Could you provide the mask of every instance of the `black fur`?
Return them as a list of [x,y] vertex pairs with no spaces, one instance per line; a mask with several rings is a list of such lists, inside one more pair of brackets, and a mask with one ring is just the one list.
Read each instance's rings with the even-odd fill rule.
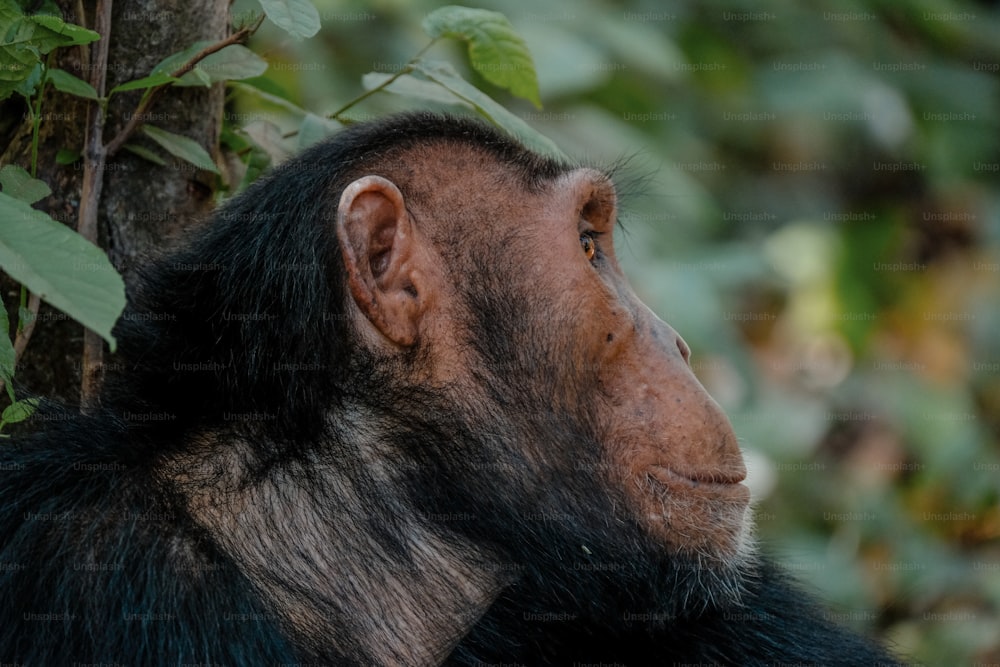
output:
[[4,602],[0,610],[0,662],[45,666],[77,663],[166,664],[198,663],[209,657],[226,664],[273,664],[294,662],[295,654],[268,610],[251,593],[247,581],[231,561],[217,552],[209,536],[199,534],[169,501],[151,489],[145,476],[147,462],[139,460],[130,449],[137,441],[127,436],[125,426],[109,418],[90,419],[49,411],[44,433],[0,448],[2,478],[0,528],[0,588]]
[[583,618],[570,611],[559,613],[531,611],[532,591],[516,589],[510,596],[498,602],[452,655],[447,665],[459,666],[506,664],[539,666],[604,665],[666,666],[695,665],[762,667],[789,665],[854,667],[863,666],[891,667],[904,664],[869,642],[825,618],[818,603],[800,591],[769,563],[762,563],[754,573],[741,604],[692,616],[631,609],[609,623]]
[[[571,350],[530,346],[544,337],[545,322],[529,316],[487,256],[473,257],[461,289],[476,318],[454,332],[483,362],[472,370],[484,389],[484,400],[472,400],[461,387],[412,385],[396,366],[369,353],[354,338],[347,316],[344,272],[332,225],[342,189],[362,173],[406,173],[405,153],[430,141],[460,142],[484,148],[530,191],[569,168],[534,155],[480,123],[411,114],[352,128],[283,165],[231,202],[185,245],[148,266],[118,327],[119,352],[111,357],[100,408],[87,416],[47,405],[36,419],[36,432],[0,446],[0,660],[38,665],[81,663],[271,665],[303,661],[342,665],[372,665],[371,651],[354,640],[354,600],[302,587],[297,600],[344,622],[321,639],[296,637],[260,594],[248,564],[191,519],[175,487],[162,483],[161,466],[198,447],[250,445],[239,453],[240,488],[286,480],[308,490],[316,516],[335,529],[364,531],[380,548],[342,570],[377,577],[381,567],[405,568],[415,561],[407,533],[416,526],[444,539],[472,538],[513,583],[455,650],[447,664],[565,665],[599,662],[638,665],[685,663],[759,665],[780,663],[870,665],[892,662],[880,649],[826,621],[813,602],[789,586],[771,565],[750,563],[731,573],[712,573],[692,561],[669,556],[622,511],[623,501],[599,476],[601,422],[573,410],[560,369],[572,367]],[[366,468],[358,442],[384,442],[383,470]],[[742,592],[741,603],[718,589],[735,584]],[[540,467],[548,451],[572,453]],[[331,561],[341,555],[335,537],[327,542]],[[273,571],[293,578],[297,571],[278,562]],[[287,544],[289,559],[298,557],[296,544]],[[370,417],[366,423],[347,423],[358,414]]]

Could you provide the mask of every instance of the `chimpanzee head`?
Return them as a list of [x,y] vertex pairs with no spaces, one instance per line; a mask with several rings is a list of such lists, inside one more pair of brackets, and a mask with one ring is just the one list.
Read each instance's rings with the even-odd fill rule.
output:
[[[573,570],[575,580],[604,566],[641,580],[672,562],[670,586],[706,593],[700,603],[737,586],[699,587],[709,581],[734,583],[748,545],[746,471],[730,423],[691,372],[687,343],[637,298],[620,268],[612,239],[617,220],[615,187],[606,174],[542,159],[479,125],[428,121],[409,128],[415,139],[364,155],[339,194],[335,227],[346,278],[343,308],[367,366],[384,370],[378,384],[393,388],[394,397],[379,406],[392,416],[388,437],[420,432],[420,438],[401,441],[398,454],[412,461],[401,479],[414,503],[443,530],[459,530],[517,563],[548,563],[539,581],[558,580],[549,568]],[[660,604],[671,597],[655,592]]]
[[[731,425],[692,374],[686,342],[635,297],[615,254],[616,190],[608,175],[536,155],[479,122],[425,115],[408,115],[353,127],[281,166],[223,208],[192,243],[153,270],[120,332],[126,372],[109,380],[105,404],[156,407],[174,418],[149,431],[164,478],[185,501],[187,510],[247,572],[295,630],[321,655],[330,643],[345,647],[364,634],[366,656],[376,652],[387,623],[372,619],[393,605],[409,609],[398,643],[434,618],[422,615],[421,605],[437,605],[473,623],[489,604],[573,616],[611,627],[639,609],[669,617],[692,613],[738,598],[749,557],[745,470]],[[424,628],[424,639],[444,631]]]

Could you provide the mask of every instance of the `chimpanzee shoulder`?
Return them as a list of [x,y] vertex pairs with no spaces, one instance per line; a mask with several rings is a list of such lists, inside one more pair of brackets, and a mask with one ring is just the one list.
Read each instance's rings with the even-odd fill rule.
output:
[[292,649],[273,617],[258,600],[245,576],[197,529],[149,474],[149,463],[134,455],[140,450],[129,447],[121,420],[105,413],[83,416],[48,407],[42,409],[45,431],[22,436],[0,448],[0,465],[4,482],[0,487],[0,586],[5,602],[0,607],[0,645],[4,662],[39,665],[116,662],[126,656],[136,664],[177,664],[202,662],[208,657],[227,664],[271,664],[294,661]]

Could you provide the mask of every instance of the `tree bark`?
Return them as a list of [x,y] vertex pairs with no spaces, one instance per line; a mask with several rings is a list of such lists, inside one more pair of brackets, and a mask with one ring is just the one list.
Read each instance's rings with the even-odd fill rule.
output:
[[[167,166],[158,166],[123,149],[107,159],[98,216],[98,241],[131,287],[143,262],[204,217],[213,208],[216,175],[202,171],[163,152],[139,133],[128,140],[161,154]],[[145,76],[164,58],[201,40],[216,41],[229,34],[229,0],[119,0],[113,7],[107,74],[107,91],[121,83]],[[82,160],[70,165],[58,165],[54,159],[60,148],[83,151],[87,102],[48,87],[43,101],[39,143],[37,177],[48,183],[54,193],[36,206],[73,228],[77,225],[82,179]],[[81,379],[82,326],[43,303],[33,336],[15,372],[16,383],[33,393],[77,404]],[[143,121],[195,140],[213,154],[217,154],[224,95],[222,84],[210,87],[170,88],[162,93]],[[0,163],[30,167],[31,124],[23,101],[13,97],[2,104],[3,117],[16,119],[0,125]],[[115,95],[109,106],[103,140],[106,144],[126,124],[141,95],[141,90]],[[90,80],[89,47],[69,47],[58,51],[56,66],[84,80]],[[94,29],[93,4],[73,0],[59,0],[64,19]],[[0,291],[12,322],[16,321],[19,287],[5,276],[1,276]],[[114,359],[105,352],[105,363],[114,363]]]

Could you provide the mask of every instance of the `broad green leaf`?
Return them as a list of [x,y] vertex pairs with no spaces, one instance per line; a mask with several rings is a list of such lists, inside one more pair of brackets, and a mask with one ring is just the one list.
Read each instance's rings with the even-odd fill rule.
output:
[[101,38],[98,33],[76,25],[66,23],[58,16],[43,14],[26,16],[13,9],[7,4],[0,12],[0,19],[4,19],[9,26],[3,37],[2,45],[20,49],[29,49],[38,54],[46,54],[58,47],[87,44]]
[[448,62],[419,61],[414,65],[420,72],[471,105],[482,115],[496,126],[520,140],[527,148],[563,161],[567,160],[566,155],[549,139],[529,126],[525,122],[459,76]]
[[30,398],[22,400],[15,401],[5,408],[2,414],[0,414],[0,428],[6,425],[20,422],[25,420],[33,414],[39,404],[39,399],[35,398]]
[[114,350],[115,342],[110,330],[125,306],[124,283],[104,252],[64,225],[21,201],[0,192],[0,269],[48,302],[102,336]]
[[41,56],[60,46],[89,43],[99,38],[98,33],[64,22],[59,16],[43,14],[25,16],[17,4],[4,0],[0,5],[0,26],[7,26],[0,39],[0,100],[16,92],[26,97],[32,96],[41,78]]
[[31,42],[44,54],[58,47],[74,45],[84,45],[100,39],[99,33],[73,24],[67,23],[57,16],[40,14],[28,17],[36,26]]
[[27,171],[20,166],[8,164],[0,168],[0,187],[5,194],[30,205],[50,195],[52,190],[44,181],[31,177]]
[[41,78],[42,68],[37,53],[27,48],[20,48],[0,44],[0,100],[7,98],[16,91],[26,98],[32,96]]
[[58,150],[55,159],[56,163],[60,165],[67,165],[72,164],[79,160],[81,156],[79,151],[63,148]]
[[[456,105],[472,108],[471,104],[467,101],[458,97],[440,85],[430,81],[419,79],[407,74],[398,77],[383,90],[403,96],[440,103]],[[367,90],[374,90],[383,84],[394,75],[378,72],[369,72],[362,77],[362,85]]]
[[171,76],[166,72],[158,72],[139,79],[126,82],[112,88],[109,94],[114,94],[116,93],[159,86],[180,80]]
[[99,97],[96,90],[88,83],[74,76],[63,70],[57,69],[50,69],[47,74],[47,78],[57,90],[79,97],[97,101]]
[[466,40],[472,68],[490,82],[532,102],[536,107],[542,108],[536,73],[530,52],[526,44],[503,14],[493,11],[456,6],[444,6],[428,14],[421,25],[432,38],[449,37]]
[[142,131],[154,141],[171,154],[200,168],[219,174],[218,169],[205,149],[199,144],[190,138],[167,131],[151,125],[142,125]]
[[[8,33],[14,30],[13,23],[23,17],[23,12],[17,3],[4,0],[0,4],[0,25],[9,26]],[[7,39],[7,36],[2,39]]]
[[314,5],[308,0],[260,0],[261,5],[268,18],[279,27],[298,39],[312,37],[320,30],[320,19],[319,14]]
[[[240,45],[232,45],[208,56],[198,63],[195,70],[200,70],[207,76],[208,83],[249,78],[262,75],[268,68],[267,62],[245,47]],[[181,78],[175,85],[181,86],[206,85],[204,81],[196,79],[193,71]]]
[[140,145],[127,143],[122,146],[122,148],[151,162],[160,166],[166,166],[165,160],[154,152]]

